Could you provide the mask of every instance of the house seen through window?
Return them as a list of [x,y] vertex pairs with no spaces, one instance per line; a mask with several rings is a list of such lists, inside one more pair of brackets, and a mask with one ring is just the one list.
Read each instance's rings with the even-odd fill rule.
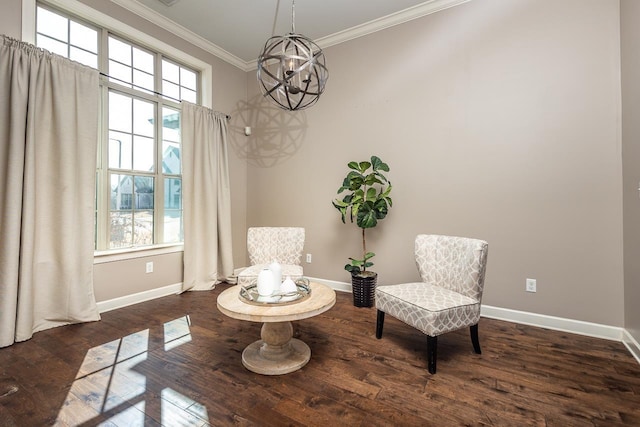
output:
[[101,115],[102,133],[98,147],[95,225],[95,246],[97,250],[122,249],[183,242],[182,181],[180,131],[180,100],[199,103],[198,72],[164,55],[132,42],[121,36],[44,5],[37,5],[36,44],[40,47],[97,69],[102,73],[101,82],[102,104]]

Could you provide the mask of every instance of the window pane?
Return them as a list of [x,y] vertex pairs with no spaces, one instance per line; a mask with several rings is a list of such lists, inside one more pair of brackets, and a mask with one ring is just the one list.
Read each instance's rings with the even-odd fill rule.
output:
[[182,204],[181,179],[175,178],[165,178],[164,183],[164,204],[165,210],[178,209],[182,209]]
[[135,47],[133,47],[133,66],[137,69],[153,75],[154,73],[154,56],[151,54]]
[[165,81],[163,81],[162,93],[167,97],[174,98],[172,99],[179,100],[180,98],[180,93],[179,86],[175,84]]
[[131,135],[119,132],[109,131],[109,145],[108,160],[109,168],[124,169],[130,170],[132,167],[132,144]]
[[96,69],[98,68],[97,63],[97,55],[71,46],[70,51],[69,58],[73,60]]
[[164,243],[178,243],[184,241],[183,234],[183,230],[182,211],[178,210],[165,210],[164,217]]
[[75,46],[79,47],[90,52],[97,54],[97,31],[93,29],[73,21],[70,21],[70,43]]
[[162,79],[170,81],[176,83],[176,84],[180,82],[180,69],[177,65],[163,59],[162,64]]
[[163,173],[168,174],[180,174],[181,172],[180,146],[178,143],[164,140],[163,143],[163,154],[162,165]]
[[197,89],[196,84],[196,73],[193,72],[184,68],[181,68],[181,78],[180,82],[181,86],[183,86],[187,88],[195,91]]
[[111,201],[110,205],[112,210],[128,210],[132,209],[132,176],[119,174],[111,174],[110,184],[111,188]]
[[133,169],[139,171],[150,172],[154,171],[154,140],[150,138],[138,136],[134,136],[133,147]]
[[135,176],[135,209],[154,209],[154,178],[150,177]]
[[129,67],[118,63],[113,61],[109,61],[109,74],[111,78],[110,81],[130,87],[130,85],[126,85],[126,83],[132,83],[132,69]]
[[137,86],[136,89],[142,90],[142,88],[147,89],[152,92],[154,88],[154,79],[152,75],[133,69],[133,83]]
[[45,49],[53,53],[66,57],[68,56],[68,45],[40,34],[38,34],[36,38],[36,43],[38,47]]
[[68,42],[68,19],[41,7],[37,7],[37,32],[45,34],[64,42]]
[[133,214],[130,212],[110,212],[110,237],[109,248],[113,249],[132,246],[133,240]]
[[171,141],[180,142],[180,112],[176,110],[164,107],[162,111],[163,119],[163,139]]
[[108,58],[119,62],[126,65],[130,66],[132,65],[131,50],[131,46],[112,37],[109,37],[108,47],[109,49]]
[[133,99],[133,133],[144,136],[153,137],[154,135],[154,104],[149,102],[144,101],[137,99]]
[[119,94],[112,91],[109,94],[109,129],[113,130],[117,130],[125,132],[132,132],[132,98],[128,96]]
[[134,245],[138,246],[143,245],[153,245],[153,211],[138,211],[134,213],[134,234],[133,241]]
[[183,88],[181,92],[181,100],[184,100],[192,103],[196,103],[197,101],[196,96],[196,92],[186,89]]

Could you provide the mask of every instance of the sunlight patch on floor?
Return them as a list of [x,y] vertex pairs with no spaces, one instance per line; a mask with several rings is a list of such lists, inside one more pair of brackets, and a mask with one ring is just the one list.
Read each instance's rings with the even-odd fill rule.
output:
[[[56,424],[65,425],[77,425],[95,422],[97,418],[107,416],[107,423],[130,426],[144,425],[147,415],[159,421],[164,425],[189,425],[198,426],[206,424],[208,414],[205,406],[170,388],[162,389],[159,405],[151,405],[146,401],[147,383],[146,376],[136,371],[136,367],[148,360],[150,330],[146,329],[92,348],[88,350],[58,414]],[[164,351],[169,351],[192,341],[190,329],[190,316],[186,315],[163,324],[163,335]],[[150,411],[152,407],[160,412],[157,417],[152,414],[145,414],[145,410]]]

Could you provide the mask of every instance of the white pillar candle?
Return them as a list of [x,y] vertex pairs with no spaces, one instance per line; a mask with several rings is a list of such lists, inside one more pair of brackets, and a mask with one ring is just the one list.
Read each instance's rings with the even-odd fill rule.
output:
[[282,270],[281,266],[278,262],[274,260],[269,266],[269,270],[273,273],[274,286],[276,290],[279,289],[282,282]]
[[272,295],[275,290],[276,290],[276,286],[273,274],[271,270],[265,267],[258,275],[257,284],[257,289],[260,296],[267,296]]

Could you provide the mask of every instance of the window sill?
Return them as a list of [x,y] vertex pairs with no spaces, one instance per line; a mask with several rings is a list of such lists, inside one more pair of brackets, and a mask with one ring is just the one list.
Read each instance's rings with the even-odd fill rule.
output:
[[179,252],[183,252],[184,248],[183,244],[171,244],[167,245],[158,245],[150,247],[138,248],[129,248],[120,250],[98,251],[94,251],[94,264],[99,264],[133,259],[160,255]]

